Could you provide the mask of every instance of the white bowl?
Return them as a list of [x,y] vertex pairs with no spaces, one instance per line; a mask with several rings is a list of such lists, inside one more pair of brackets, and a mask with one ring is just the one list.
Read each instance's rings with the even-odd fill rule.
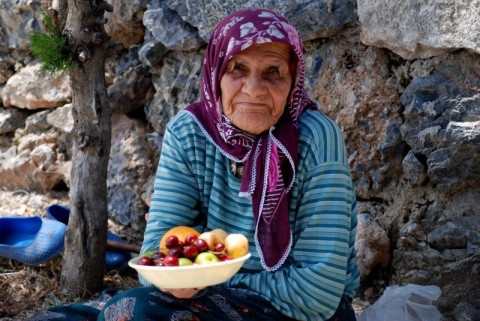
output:
[[219,284],[226,281],[238,272],[246,260],[250,258],[252,254],[248,253],[240,258],[209,264],[198,264],[186,266],[171,267],[149,266],[135,264],[141,256],[132,259],[128,262],[129,266],[133,268],[144,278],[151,283],[159,288],[169,288],[174,289],[187,288],[204,287]]

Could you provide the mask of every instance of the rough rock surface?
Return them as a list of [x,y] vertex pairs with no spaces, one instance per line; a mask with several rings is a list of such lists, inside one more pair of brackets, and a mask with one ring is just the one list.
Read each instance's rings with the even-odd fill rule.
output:
[[406,59],[428,58],[461,49],[467,49],[480,54],[480,35],[478,31],[480,27],[480,0],[453,1],[447,0],[440,0],[427,2],[418,0],[400,1],[390,1],[358,0],[358,14],[362,27],[362,42],[373,46],[387,48]]
[[41,70],[41,63],[26,66],[17,73],[8,79],[1,93],[3,105],[7,107],[13,107],[22,108],[31,110],[45,108],[59,107],[71,101],[71,89],[68,80],[68,76],[64,74],[56,74],[53,76],[46,72]]

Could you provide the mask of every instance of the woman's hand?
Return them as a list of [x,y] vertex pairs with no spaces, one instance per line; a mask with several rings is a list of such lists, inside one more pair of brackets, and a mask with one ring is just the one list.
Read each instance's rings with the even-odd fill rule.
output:
[[193,288],[175,289],[171,289],[161,288],[160,290],[164,292],[167,292],[171,294],[177,298],[182,299],[187,299],[192,297],[204,288]]

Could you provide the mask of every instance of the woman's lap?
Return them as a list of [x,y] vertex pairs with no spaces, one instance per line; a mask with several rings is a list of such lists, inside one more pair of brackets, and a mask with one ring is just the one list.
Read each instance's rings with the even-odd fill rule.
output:
[[99,316],[98,321],[129,320],[196,320],[220,321],[231,320],[255,320],[259,321],[282,320],[288,320],[272,307],[269,302],[258,296],[249,294],[241,290],[218,287],[209,287],[196,297],[191,299],[177,299],[152,287],[143,287],[126,291],[114,297],[103,310]]
[[[219,287],[209,287],[193,299],[178,299],[153,287],[138,287],[123,292],[105,291],[99,299],[81,304],[76,304],[54,307],[42,312],[28,321],[44,320],[95,321],[141,320],[198,321],[202,320],[215,321],[235,320],[250,321],[293,320],[281,314],[266,300],[256,295],[249,294],[243,290]],[[343,297],[335,316],[327,321],[352,321],[356,319],[351,304]]]
[[107,291],[97,300],[91,301],[81,304],[70,304],[51,308],[40,313],[33,317],[28,321],[47,320],[90,321],[147,320],[192,321],[203,320],[214,321],[237,320],[247,321],[252,320],[258,321],[285,320],[292,320],[280,314],[269,302],[258,296],[247,293],[241,290],[218,287],[209,287],[196,297],[191,299],[178,299],[153,287],[139,287],[120,292]]

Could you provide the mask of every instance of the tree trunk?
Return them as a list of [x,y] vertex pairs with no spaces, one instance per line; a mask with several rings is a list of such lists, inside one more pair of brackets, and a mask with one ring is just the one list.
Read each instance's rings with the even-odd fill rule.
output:
[[65,239],[65,246],[61,279],[62,286],[70,292],[83,297],[88,296],[102,289],[104,273],[108,214],[107,209],[107,174],[111,140],[111,118],[108,99],[106,91],[104,66],[109,44],[109,38],[104,29],[105,20],[103,16],[105,11],[111,11],[111,6],[104,1],[86,0],[68,0],[68,6],[63,11],[66,15],[64,34],[68,40],[68,44],[74,56],[76,68],[69,73],[72,90],[74,127],[73,132],[73,150],[70,193],[70,216]]

